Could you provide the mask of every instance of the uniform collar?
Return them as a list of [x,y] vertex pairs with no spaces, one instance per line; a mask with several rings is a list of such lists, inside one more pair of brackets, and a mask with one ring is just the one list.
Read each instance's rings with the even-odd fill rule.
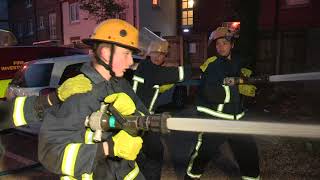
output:
[[81,67],[80,71],[86,76],[95,84],[97,84],[101,82],[106,81],[93,67],[91,63],[92,62],[88,62],[86,63]]

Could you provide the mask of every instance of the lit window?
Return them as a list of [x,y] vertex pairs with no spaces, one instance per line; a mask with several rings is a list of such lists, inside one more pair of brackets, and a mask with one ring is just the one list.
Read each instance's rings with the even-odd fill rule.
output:
[[152,0],[152,7],[160,7],[160,0]]
[[182,0],[182,26],[192,26],[193,24],[193,9],[194,1],[192,0]]
[[44,29],[44,18],[45,17],[41,16],[39,18],[39,29],[42,30]]
[[56,19],[56,13],[53,13],[49,14],[49,27],[50,39],[57,39],[57,34]]
[[70,23],[77,22],[79,22],[79,3],[78,2],[70,4],[69,9],[69,13]]

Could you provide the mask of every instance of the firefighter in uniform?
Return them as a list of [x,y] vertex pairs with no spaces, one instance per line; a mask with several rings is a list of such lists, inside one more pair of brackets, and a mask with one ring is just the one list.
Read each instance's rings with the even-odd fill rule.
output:
[[[138,66],[134,74],[133,79],[133,88],[136,93],[141,99],[148,109],[150,113],[154,113],[156,101],[160,92],[164,92],[165,87],[172,87],[174,82],[175,83],[181,82],[191,77],[191,65],[189,59],[185,58],[183,66],[173,67],[169,67],[163,66],[165,62],[165,58],[168,53],[168,48],[169,44],[168,41],[156,35],[146,28],[141,30],[140,35],[141,49],[146,49],[146,54],[144,55],[148,58],[144,61],[141,61]],[[147,36],[148,38],[144,37]]]
[[56,106],[46,114],[40,132],[39,137],[38,156],[41,163],[50,171],[61,175],[63,179],[127,179],[145,179],[134,160],[142,147],[142,139],[139,137],[133,137],[122,130],[119,132],[104,132],[102,142],[94,142],[92,138],[93,133],[89,128],[85,128],[85,120],[87,116],[100,109],[101,102],[112,103],[117,110],[123,115],[129,115],[135,113],[139,113],[148,114],[148,111],[133,91],[128,82],[122,77],[124,72],[133,63],[132,56],[132,51],[138,51],[138,31],[131,25],[124,21],[116,19],[109,19],[99,24],[96,28],[92,36],[88,39],[84,39],[83,42],[91,47],[95,55],[91,63],[86,64],[81,68],[81,72],[90,80],[93,85],[92,90],[87,93],[79,94],[70,97],[60,106]]
[[92,88],[91,82],[81,74],[74,77],[66,80],[57,90],[49,93],[45,95],[35,96],[21,97],[17,97],[11,100],[5,101],[0,101],[0,113],[2,116],[0,122],[0,131],[3,130],[23,126],[27,125],[32,122],[41,121],[45,112],[47,111],[47,109],[56,104],[58,104],[66,100],[69,96],[80,93],[84,93],[90,91]]
[[[140,98],[151,114],[153,114],[155,109],[155,105],[159,94],[162,89],[168,87],[172,87],[175,83],[180,82],[187,78],[191,75],[191,70],[190,66],[169,67],[163,66],[168,50],[168,41],[156,35],[144,27],[140,32],[140,41],[142,50],[145,46],[147,59],[140,62],[133,76],[133,89]],[[143,150],[145,157],[139,155],[138,161],[144,169],[144,172],[153,172],[151,173],[144,173],[147,179],[160,179],[161,175],[161,170],[163,158],[163,153],[164,149],[160,139],[160,133],[146,132],[143,137],[144,143]],[[143,39],[148,39],[144,45]]]
[[[208,58],[206,62],[201,66],[202,73],[196,107],[199,115],[206,118],[219,118],[227,120],[240,120],[245,114],[241,106],[240,99],[240,94],[248,96],[254,96],[255,88],[253,85],[243,85],[239,87],[235,86],[226,86],[222,84],[225,77],[239,77],[240,75],[249,76],[250,74],[250,70],[242,67],[240,59],[233,54],[230,53],[234,45],[234,32],[231,32],[227,27],[218,27],[211,35],[209,41],[213,40],[218,55]],[[200,133],[198,136],[198,140],[189,160],[189,164],[187,168],[185,179],[200,179],[208,163],[211,159],[217,164],[222,166],[218,167],[233,178],[241,179],[259,179],[259,159],[256,145],[252,137],[248,136],[244,136],[228,137],[224,135],[211,134],[207,133]],[[226,141],[228,141],[235,158],[240,168],[237,168],[229,159],[219,164],[219,147]]]

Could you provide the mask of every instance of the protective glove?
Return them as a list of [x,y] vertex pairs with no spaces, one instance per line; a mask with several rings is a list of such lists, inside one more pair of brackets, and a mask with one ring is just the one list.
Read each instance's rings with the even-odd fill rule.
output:
[[57,90],[59,99],[62,101],[64,101],[69,97],[73,95],[81,93],[85,93],[92,90],[92,86],[91,81],[82,74],[81,74],[71,78],[67,79]]
[[253,72],[249,69],[245,68],[241,68],[241,75],[244,77],[250,77],[252,73]]
[[161,85],[159,88],[159,92],[162,93],[163,93],[168,90],[172,88],[174,85],[175,84],[164,84],[166,85]]
[[113,103],[114,108],[116,108],[119,112],[121,114],[125,116],[133,114],[135,112],[136,108],[135,104],[131,98],[126,94],[122,92],[121,93],[117,93],[107,96],[104,100],[104,102],[109,103]]
[[257,88],[255,87],[257,86],[252,85],[243,84],[239,85],[239,93],[245,96],[255,97],[253,96],[255,96],[255,92]]
[[135,160],[142,146],[143,141],[141,137],[133,137],[123,130],[120,131],[120,132],[107,141],[109,149],[109,155],[107,155],[111,157],[115,156],[128,160]]

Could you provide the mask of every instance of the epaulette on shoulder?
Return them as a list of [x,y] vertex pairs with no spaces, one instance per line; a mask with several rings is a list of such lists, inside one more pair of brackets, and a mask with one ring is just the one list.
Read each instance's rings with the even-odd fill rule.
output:
[[205,72],[205,71],[210,63],[214,62],[217,58],[216,56],[213,56],[209,58],[200,66],[200,69],[203,71],[201,72]]

